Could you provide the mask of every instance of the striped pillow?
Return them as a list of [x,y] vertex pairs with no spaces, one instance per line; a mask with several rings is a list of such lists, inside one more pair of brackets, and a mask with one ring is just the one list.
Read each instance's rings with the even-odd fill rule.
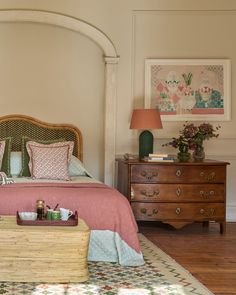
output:
[[70,180],[69,173],[69,163],[71,159],[74,143],[71,141],[62,142],[50,144],[40,144],[35,142],[29,141],[26,145],[27,150],[30,157],[29,166],[32,178],[39,179],[37,178],[49,179]]

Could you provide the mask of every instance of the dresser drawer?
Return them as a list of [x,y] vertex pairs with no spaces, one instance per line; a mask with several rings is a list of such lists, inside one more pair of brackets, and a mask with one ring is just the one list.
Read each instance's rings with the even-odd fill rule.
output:
[[205,221],[209,220],[222,221],[225,219],[225,208],[223,203],[197,203],[193,204],[177,203],[170,203],[166,204],[160,203],[150,203],[132,202],[131,204],[136,220],[159,220],[163,221],[167,220],[169,221],[173,220],[176,221],[180,220],[189,221]]
[[131,201],[157,202],[223,202],[225,197],[225,188],[224,184],[194,184],[196,185],[188,184],[140,184],[132,183],[131,186],[131,193],[130,197]]
[[182,165],[163,165],[159,164],[155,165],[142,164],[144,165],[131,165],[131,183],[154,183],[158,182],[173,183],[179,183],[186,182],[190,181],[194,183],[211,183],[224,182],[226,175],[226,166],[219,166],[189,165],[188,166]]

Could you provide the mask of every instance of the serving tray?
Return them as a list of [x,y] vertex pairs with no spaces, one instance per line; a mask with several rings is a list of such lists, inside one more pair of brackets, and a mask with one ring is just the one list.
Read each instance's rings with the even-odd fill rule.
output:
[[75,212],[67,221],[57,220],[49,220],[45,219],[41,220],[37,219],[33,221],[34,220],[21,220],[19,214],[19,213],[17,210],[16,219],[18,225],[33,226],[77,226],[78,224],[78,214],[76,210]]

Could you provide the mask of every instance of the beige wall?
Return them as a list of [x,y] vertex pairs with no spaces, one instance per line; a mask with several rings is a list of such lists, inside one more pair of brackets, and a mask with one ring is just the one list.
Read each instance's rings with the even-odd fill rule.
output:
[[[233,177],[236,171],[236,154],[235,150],[236,138],[235,120],[236,106],[233,99],[235,94],[234,71],[236,63],[236,37],[232,29],[236,27],[236,4],[234,0],[198,0],[118,0],[40,0],[1,0],[0,9],[37,9],[66,14],[88,22],[101,30],[112,40],[120,57],[118,72],[116,124],[116,154],[127,152],[137,152],[137,132],[129,130],[129,121],[133,107],[144,107],[144,58],[226,58],[231,60],[232,70],[232,120],[227,122],[219,122],[222,127],[220,137],[205,144],[207,156],[213,158],[229,161],[231,165],[228,170],[227,219],[236,220],[236,202],[234,196],[236,186]],[[84,164],[97,177],[102,180],[103,171],[104,77],[104,67],[101,50],[96,44],[77,33],[48,25],[30,24],[5,24],[0,24],[0,113],[3,115],[11,113],[22,113],[52,122],[66,122],[75,124],[80,128],[84,136]],[[163,122],[163,129],[155,133],[155,149],[161,150],[161,144],[176,135],[183,122]]]
[[101,179],[103,178],[104,140],[104,66],[101,49],[95,45],[92,41],[77,33],[65,29],[47,25],[33,24],[0,23],[0,93],[1,97],[0,104],[1,114],[26,114],[48,122],[57,123],[71,123],[79,126],[83,135],[85,153],[83,158],[92,174]]

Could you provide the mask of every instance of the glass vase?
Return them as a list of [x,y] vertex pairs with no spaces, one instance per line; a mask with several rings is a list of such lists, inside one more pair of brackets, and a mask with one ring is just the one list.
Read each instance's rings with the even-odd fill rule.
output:
[[193,152],[193,155],[192,155],[195,162],[200,162],[204,160],[205,159],[205,155],[204,148],[202,144],[203,143],[198,143],[198,145],[197,143]]
[[179,161],[182,162],[188,162],[190,158],[191,155],[190,154],[188,151],[189,149],[187,145],[180,145],[179,147],[179,151],[177,155]]

